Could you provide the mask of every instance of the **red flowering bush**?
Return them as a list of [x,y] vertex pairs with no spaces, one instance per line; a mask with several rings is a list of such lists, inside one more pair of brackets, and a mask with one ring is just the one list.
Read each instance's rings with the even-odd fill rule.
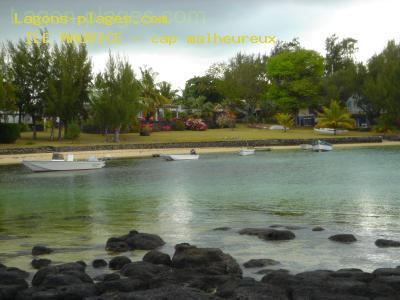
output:
[[191,130],[195,130],[202,131],[209,129],[208,128],[207,124],[201,119],[198,119],[190,118],[186,120],[185,124],[187,129]]

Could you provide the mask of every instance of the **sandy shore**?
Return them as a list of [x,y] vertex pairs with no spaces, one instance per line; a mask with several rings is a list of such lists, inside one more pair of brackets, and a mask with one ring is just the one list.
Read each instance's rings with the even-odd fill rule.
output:
[[[91,156],[95,156],[99,158],[108,157],[113,159],[124,158],[137,158],[150,157],[154,154],[178,154],[189,153],[190,149],[188,148],[169,148],[167,149],[131,149],[115,150],[103,151],[105,150],[97,151],[81,151],[73,152],[77,159],[86,159]],[[24,159],[35,160],[44,160],[51,159],[52,153],[37,153],[35,154],[24,154],[0,155],[0,165],[20,164]],[[366,143],[344,144],[335,144],[334,148],[349,148],[372,147],[400,146],[400,142],[396,141],[396,142],[385,141],[381,143]],[[198,153],[227,153],[238,152],[242,147],[211,147],[209,148],[201,148],[197,149]],[[278,150],[284,150],[299,149],[298,145],[293,146],[281,146],[259,147],[255,148],[261,150],[265,149]]]

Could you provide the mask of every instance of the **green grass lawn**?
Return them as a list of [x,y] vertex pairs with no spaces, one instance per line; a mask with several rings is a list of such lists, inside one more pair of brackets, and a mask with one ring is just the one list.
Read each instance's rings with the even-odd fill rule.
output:
[[[173,142],[188,142],[211,141],[244,140],[271,139],[311,139],[322,138],[327,139],[335,136],[315,133],[312,129],[293,129],[286,132],[274,130],[249,128],[245,125],[241,124],[234,129],[210,129],[206,131],[173,131],[155,132],[147,137],[141,136],[137,133],[121,134],[121,143],[150,143]],[[27,147],[52,146],[79,145],[112,144],[105,141],[105,136],[98,134],[88,134],[82,133],[79,139],[72,141],[68,140],[56,141],[51,142],[49,139],[49,132],[38,132],[38,140],[32,140],[32,132],[24,132],[15,144],[0,144],[0,148]],[[349,136],[365,136],[376,135],[372,132],[365,132],[351,131],[347,133],[338,135],[337,137]]]

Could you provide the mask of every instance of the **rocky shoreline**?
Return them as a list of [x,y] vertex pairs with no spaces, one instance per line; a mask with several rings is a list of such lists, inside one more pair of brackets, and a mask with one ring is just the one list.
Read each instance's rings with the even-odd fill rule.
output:
[[[52,255],[53,249],[42,245],[37,245],[32,248],[33,261],[32,266],[39,271],[32,274],[17,268],[10,267],[0,264],[0,300],[51,299],[87,299],[91,300],[124,299],[169,299],[174,300],[199,299],[276,299],[280,300],[331,299],[353,299],[357,300],[378,299],[400,299],[400,266],[393,268],[381,268],[369,273],[358,269],[318,270],[292,274],[286,269],[268,269],[280,263],[269,258],[255,258],[243,263],[244,268],[267,268],[257,271],[264,276],[258,281],[253,278],[243,276],[242,268],[232,256],[217,248],[203,248],[186,243],[176,244],[173,257],[157,250],[166,243],[161,237],[155,234],[143,233],[133,230],[126,235],[109,238],[106,243],[105,250],[116,255],[110,260],[96,259],[90,262],[91,267],[103,272],[99,275],[91,277],[86,271],[89,262],[82,261],[53,265],[50,259],[39,258],[44,254]],[[251,236],[270,242],[296,239],[295,233],[290,230],[299,229],[289,226],[273,225],[266,228],[244,228],[237,233]],[[329,237],[330,241],[341,243],[352,243],[358,241],[353,234],[338,234]],[[117,254],[133,250],[147,250],[141,261],[133,261],[128,257]],[[400,242],[388,240],[378,239],[375,243],[377,247],[400,247]],[[222,231],[231,230],[227,227],[220,227],[213,230]],[[323,227],[314,227],[313,231],[324,231]],[[33,278],[29,283],[27,278]]]

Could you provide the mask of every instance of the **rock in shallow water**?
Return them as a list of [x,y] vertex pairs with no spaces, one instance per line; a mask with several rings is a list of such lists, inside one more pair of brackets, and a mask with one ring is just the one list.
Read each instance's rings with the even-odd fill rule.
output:
[[138,231],[132,230],[129,234],[118,237],[113,237],[108,239],[106,245],[106,250],[116,252],[125,252],[129,250],[136,250],[134,249],[143,250],[151,250],[155,249],[164,245],[165,243],[159,235],[144,233],[139,233]]
[[356,242],[357,240],[354,235],[350,234],[336,234],[338,235],[334,235],[330,237],[329,236],[329,240],[336,241],[334,242],[349,243]]
[[277,265],[281,263],[272,259],[251,259],[243,264],[244,267],[247,268],[257,268],[266,266],[270,265]]
[[389,240],[383,239],[378,239],[375,241],[375,245],[378,247],[382,247],[380,248],[387,247],[400,247],[400,241]]
[[261,239],[270,241],[285,240],[290,240],[295,238],[295,234],[292,232],[288,230],[278,230],[270,228],[246,228],[239,231],[239,234],[244,235],[254,235],[260,238]]
[[49,259],[33,259],[31,262],[32,267],[36,269],[40,269],[41,268],[46,267],[51,264],[51,260]]
[[213,229],[215,231],[227,231],[231,229],[231,227],[218,227]]
[[317,226],[313,228],[312,231],[324,231],[325,229],[323,227]]
[[38,255],[49,254],[53,252],[53,250],[52,249],[47,247],[43,245],[35,245],[32,249],[32,255],[36,256]]

